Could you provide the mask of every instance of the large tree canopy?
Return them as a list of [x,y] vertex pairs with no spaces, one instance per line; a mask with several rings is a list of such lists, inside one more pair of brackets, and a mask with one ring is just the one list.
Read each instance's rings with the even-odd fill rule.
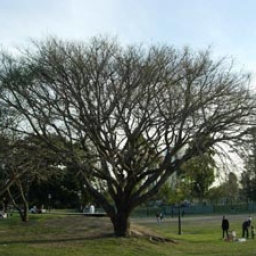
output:
[[[187,49],[179,50],[166,46],[139,47],[133,46],[123,48],[118,43],[103,39],[94,39],[88,43],[64,42],[52,39],[34,44],[16,57],[3,53],[0,65],[1,101],[13,111],[19,112],[24,118],[16,130],[24,134],[35,134],[49,149],[54,151],[80,174],[84,184],[91,194],[103,207],[111,219],[117,236],[126,236],[129,232],[129,215],[134,208],[155,194],[166,180],[188,160],[218,145],[228,144],[233,146],[247,133],[249,117],[254,115],[254,100],[248,90],[248,76],[232,71],[232,65],[228,65],[225,60],[213,61],[210,57],[208,51],[195,53]],[[56,133],[64,142],[59,146],[52,142],[52,133]],[[105,196],[106,189],[111,198]],[[77,153],[77,144],[81,150]],[[93,177],[97,182],[91,182]]]

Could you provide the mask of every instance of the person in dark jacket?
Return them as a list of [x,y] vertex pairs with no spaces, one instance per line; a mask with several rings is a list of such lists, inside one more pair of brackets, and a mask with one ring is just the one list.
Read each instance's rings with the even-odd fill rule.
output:
[[226,238],[230,237],[229,236],[228,232],[229,230],[229,223],[228,219],[224,216],[223,215],[222,224],[222,236],[224,240],[226,234]]
[[247,220],[243,222],[242,227],[242,237],[248,239],[249,237],[249,228],[251,224],[251,218],[248,218]]

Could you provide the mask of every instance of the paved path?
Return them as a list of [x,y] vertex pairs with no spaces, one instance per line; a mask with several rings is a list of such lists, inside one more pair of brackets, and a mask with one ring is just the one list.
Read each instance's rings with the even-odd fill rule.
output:
[[[220,223],[222,219],[223,215],[214,215],[208,216],[210,215],[202,216],[204,215],[198,216],[199,215],[193,216],[194,215],[190,216],[185,216],[181,218],[182,222],[191,222],[189,221],[198,222],[207,222]],[[248,214],[238,214],[234,215],[226,215],[231,222],[241,222],[241,223],[248,218],[249,215]],[[140,217],[134,218],[136,217],[130,219],[134,223],[156,223],[156,218],[154,217]],[[173,217],[168,216],[164,218],[163,222],[176,222],[178,221],[178,217],[177,216]],[[256,220],[256,213],[250,215],[252,217],[252,221],[255,220]]]

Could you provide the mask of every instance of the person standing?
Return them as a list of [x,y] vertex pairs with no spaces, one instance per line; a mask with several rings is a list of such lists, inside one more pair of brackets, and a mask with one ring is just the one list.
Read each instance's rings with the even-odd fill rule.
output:
[[89,209],[89,213],[92,214],[96,213],[95,212],[95,206],[92,204],[91,204]]
[[230,237],[229,236],[228,232],[229,230],[229,223],[228,219],[224,216],[223,215],[222,224],[222,237],[224,240],[226,234],[226,238]]

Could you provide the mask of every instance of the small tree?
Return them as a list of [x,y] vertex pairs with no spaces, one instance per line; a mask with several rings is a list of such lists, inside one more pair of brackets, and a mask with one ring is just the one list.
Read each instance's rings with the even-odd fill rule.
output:
[[243,171],[240,179],[241,187],[240,191],[241,197],[244,201],[252,200],[256,201],[256,130],[252,129],[249,134],[248,136],[249,140],[246,144],[246,151],[245,149],[243,156],[242,154],[242,158],[244,161],[244,168],[243,166],[244,171]]
[[247,170],[248,171],[244,171],[241,175],[240,182],[241,186],[240,191],[240,198],[243,202],[247,202],[247,204],[249,200],[256,201],[256,195],[255,197],[256,189],[256,179],[254,176],[254,174]]
[[[35,138],[37,137],[25,137],[22,139],[5,139],[5,146],[0,151],[0,161],[2,165],[1,172],[1,179],[0,185],[1,193],[5,198],[7,191],[8,197],[18,211],[21,217],[21,220],[25,222],[28,221],[29,204],[28,195],[31,183],[50,179],[48,178],[54,175],[58,175],[64,172],[58,168],[58,163],[56,154],[54,155],[47,151],[42,147],[42,143]],[[3,144],[3,138],[2,140],[2,146]]]
[[189,187],[190,191],[190,193],[199,198],[199,201],[206,197],[209,188],[212,184],[213,183],[215,178],[214,173],[216,169],[216,166],[214,158],[214,151],[208,151],[203,154],[203,155],[195,157],[191,159],[182,165],[181,170],[182,176],[187,182],[187,186],[185,187]]
[[[187,161],[206,152],[217,145],[233,144],[241,140],[248,129],[248,117],[254,115],[255,101],[248,90],[248,76],[232,72],[232,66],[227,66],[224,60],[213,61],[207,52],[194,53],[187,49],[180,51],[167,46],[152,46],[145,49],[133,46],[123,48],[116,43],[101,39],[93,39],[89,44],[64,42],[52,39],[36,43],[22,54],[14,57],[3,54],[0,64],[0,85],[2,89],[1,100],[5,105],[21,114],[25,121],[17,129],[23,134],[34,134],[69,165],[73,166],[77,171],[92,196],[105,210],[113,223],[114,231],[117,236],[129,236],[129,216],[133,209],[157,193],[166,180]],[[55,132],[63,142],[59,147],[54,144],[50,134]],[[83,154],[78,154],[75,145],[79,145]],[[90,182],[93,176],[96,182]],[[139,140],[143,137],[147,142]]]

